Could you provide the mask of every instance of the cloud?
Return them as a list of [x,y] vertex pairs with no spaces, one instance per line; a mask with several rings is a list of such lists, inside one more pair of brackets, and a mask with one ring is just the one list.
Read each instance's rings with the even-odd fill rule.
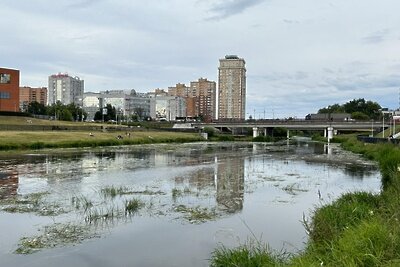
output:
[[287,24],[298,24],[301,23],[297,20],[283,19],[283,22]]
[[259,4],[265,1],[266,0],[222,0],[217,3],[213,5],[213,6],[209,11],[214,14],[213,16],[208,19],[214,20],[218,20],[223,19],[239,14],[243,12],[247,9],[254,6]]
[[103,0],[75,0],[73,1],[69,1],[69,4],[68,2],[67,7],[72,8],[87,8],[97,4]]
[[382,42],[386,39],[390,32],[389,29],[383,29],[378,31],[377,31],[370,34],[362,38],[363,42],[369,44],[377,44]]

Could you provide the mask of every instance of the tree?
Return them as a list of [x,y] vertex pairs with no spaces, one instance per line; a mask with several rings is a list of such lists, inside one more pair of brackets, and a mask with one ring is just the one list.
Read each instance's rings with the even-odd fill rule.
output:
[[362,112],[356,111],[358,112],[353,112],[351,115],[351,117],[352,119],[366,121],[370,119],[371,118]]
[[47,107],[42,104],[35,101],[30,103],[29,103],[28,107],[27,112],[31,114],[41,115],[45,115],[47,112]]
[[103,116],[103,108],[102,108],[98,111],[95,114],[94,120],[101,121],[104,117],[104,121],[108,121],[113,120],[116,118],[116,111],[115,107],[111,106],[111,104],[107,104],[105,108],[107,110],[107,114],[104,114]]
[[360,112],[374,119],[378,119],[380,115],[379,115],[381,107],[378,103],[370,101],[366,101],[363,97],[358,99],[354,99],[350,101],[343,105],[345,112],[349,113]]
[[320,114],[337,113],[343,113],[345,112],[343,106],[342,106],[338,104],[335,104],[331,105],[325,108],[320,109],[318,112]]
[[134,107],[134,112],[137,116],[138,120],[143,120],[145,114],[145,110],[141,107],[136,107],[135,109]]
[[354,119],[361,119],[359,120],[370,118],[376,120],[380,118],[380,112],[381,106],[376,102],[370,101],[366,101],[363,97],[358,99],[354,99],[342,105],[336,104],[320,109],[317,113],[347,113],[354,114],[357,118],[351,117]]

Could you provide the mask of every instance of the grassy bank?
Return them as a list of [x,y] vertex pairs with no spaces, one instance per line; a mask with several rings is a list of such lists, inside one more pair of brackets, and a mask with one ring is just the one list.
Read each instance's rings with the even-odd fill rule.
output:
[[154,131],[120,132],[92,132],[94,133],[83,131],[33,131],[29,132],[25,131],[0,131],[0,150],[25,150],[49,148],[67,148],[107,146],[120,145],[146,144],[151,143],[186,142],[191,142],[203,140],[198,134],[192,133],[160,132]]
[[361,154],[370,159],[376,160],[379,164],[382,177],[382,190],[380,194],[375,194],[363,192],[347,193],[333,203],[317,209],[309,222],[305,221],[304,225],[309,235],[309,241],[304,251],[296,255],[284,255],[271,251],[264,245],[258,242],[254,245],[244,245],[235,249],[220,248],[213,252],[210,266],[400,266],[400,170],[400,149],[390,144],[365,144],[357,141],[355,137],[347,137],[338,140],[345,149]]

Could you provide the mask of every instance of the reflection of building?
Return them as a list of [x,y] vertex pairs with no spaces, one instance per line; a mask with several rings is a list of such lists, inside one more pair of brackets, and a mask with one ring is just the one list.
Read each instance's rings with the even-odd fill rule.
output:
[[60,73],[53,75],[49,76],[48,83],[48,105],[56,104],[59,100],[62,104],[67,105],[73,103],[81,106],[84,90],[84,80],[82,80],[78,77],[72,77],[65,73]]
[[246,75],[245,60],[235,55],[227,55],[224,59],[220,59],[218,89],[218,119],[245,119],[246,86]]
[[2,199],[13,196],[17,195],[18,186],[19,182],[18,173],[17,171],[12,171],[8,172],[0,172],[0,199]]
[[11,111],[15,112],[19,111],[19,86],[20,74],[19,70],[0,68],[0,111]]
[[20,94],[19,99],[20,109],[23,111],[27,111],[28,105],[33,102],[35,102],[39,103],[43,105],[47,105],[47,89],[46,87],[36,88],[29,87],[23,86],[25,87],[20,87]]
[[216,179],[217,195],[217,202],[219,207],[225,209],[229,212],[237,212],[243,208],[244,192],[244,157],[234,157],[225,160],[219,163],[217,169]]

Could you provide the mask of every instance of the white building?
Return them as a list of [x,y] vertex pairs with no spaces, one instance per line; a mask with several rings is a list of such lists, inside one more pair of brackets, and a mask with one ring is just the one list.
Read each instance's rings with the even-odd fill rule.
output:
[[48,83],[48,95],[47,104],[50,105],[57,103],[59,100],[62,104],[67,105],[73,103],[81,107],[82,103],[84,90],[84,80],[82,80],[78,77],[72,77],[65,73],[59,73],[54,75],[49,76]]
[[160,120],[174,121],[178,118],[186,117],[186,102],[183,97],[171,96],[155,96],[155,110],[151,110],[151,116],[153,119]]
[[94,120],[94,117],[97,111],[99,111],[102,105],[101,93],[97,93],[87,92],[89,93],[84,93],[83,98],[83,108],[84,110],[87,114],[87,120],[89,121]]

